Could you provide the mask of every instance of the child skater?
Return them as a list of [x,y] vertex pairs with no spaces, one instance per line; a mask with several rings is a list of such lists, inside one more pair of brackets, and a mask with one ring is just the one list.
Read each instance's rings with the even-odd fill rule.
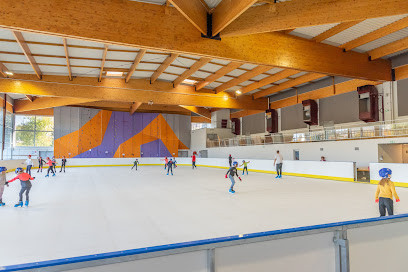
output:
[[137,172],[138,165],[139,163],[137,158],[134,162],[134,164],[131,169],[132,171],[133,169],[134,167]]
[[169,175],[169,170],[171,173],[172,176],[173,174],[173,167],[174,163],[172,159],[170,159],[167,164],[167,175]]
[[46,163],[42,158],[43,157],[39,157],[38,160],[38,166],[39,164],[37,173],[41,171],[42,174],[43,165]]
[[2,200],[2,196],[4,191],[4,188],[6,184],[6,182],[8,187],[8,184],[6,178],[6,174],[7,168],[5,167],[0,167],[0,207],[3,206],[5,206],[5,204]]
[[240,177],[238,175],[237,170],[238,162],[234,161],[232,164],[232,167],[230,167],[225,176],[225,178],[227,178],[229,177],[231,181],[231,186],[229,192],[233,194],[236,192],[233,189],[233,188],[235,184],[235,180],[234,178],[235,174],[239,179],[241,181],[242,181]]
[[52,172],[54,177],[55,175],[53,163],[53,161],[48,157],[46,158],[48,167],[47,174],[45,177],[49,177],[49,173]]
[[393,198],[395,198],[398,203],[400,200],[395,189],[394,183],[390,180],[392,172],[391,169],[386,168],[382,168],[379,172],[380,177],[382,178],[379,183],[375,195],[375,199],[376,203],[379,203],[379,208],[380,216],[386,216],[386,210],[388,211],[388,215],[393,215]]
[[196,163],[196,153],[194,150],[192,157],[192,169],[195,170],[193,169],[197,168]]
[[55,175],[56,173],[56,168],[57,162],[55,156],[53,156],[52,159],[52,164]]
[[6,184],[10,183],[16,180],[17,179],[19,179],[21,183],[21,189],[19,195],[19,203],[14,206],[15,207],[22,207],[23,205],[23,197],[24,191],[26,194],[26,199],[25,206],[29,206],[29,193],[31,189],[32,185],[30,181],[36,179],[27,173],[24,173],[24,170],[21,168],[17,168],[16,171],[17,176],[9,181],[8,180]]
[[246,174],[245,173],[245,170],[248,176],[248,170],[247,166],[249,162],[250,164],[250,161],[247,161],[247,163],[244,159],[242,162],[242,165],[240,167],[244,166],[242,175]]
[[30,176],[31,174],[31,170],[33,163],[31,159],[31,155],[28,155],[28,157],[26,161],[24,163],[27,165],[26,170],[26,174],[27,172]]
[[60,171],[61,173],[63,169],[64,173],[65,173],[65,168],[67,160],[65,157],[66,156],[63,156],[61,162],[61,167]]
[[164,169],[166,170],[167,165],[169,161],[167,157],[166,157],[163,159],[160,160],[164,160],[165,164],[164,165]]

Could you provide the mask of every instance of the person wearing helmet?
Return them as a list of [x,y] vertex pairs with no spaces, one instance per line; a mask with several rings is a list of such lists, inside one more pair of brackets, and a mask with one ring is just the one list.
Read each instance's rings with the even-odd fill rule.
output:
[[390,180],[392,173],[391,169],[387,168],[383,168],[378,172],[381,179],[377,187],[375,195],[375,202],[379,204],[379,208],[380,216],[385,216],[387,211],[389,215],[393,215],[393,198],[395,198],[398,203],[400,200],[395,189],[394,183]]
[[55,175],[54,168],[53,164],[54,164],[52,160],[48,157],[46,159],[48,167],[47,174],[45,177],[49,177],[49,173],[52,172],[54,177]]
[[243,159],[242,164],[240,167],[244,166],[243,167],[243,171],[242,175],[246,174],[245,173],[245,170],[248,176],[248,170],[247,166],[249,162],[250,164],[250,161],[246,161],[244,160]]
[[24,173],[24,170],[21,168],[17,168],[15,172],[17,175],[16,177],[6,182],[7,185],[17,179],[19,179],[21,183],[21,189],[19,195],[19,203],[14,206],[15,207],[22,207],[23,205],[23,195],[25,191],[26,197],[25,207],[29,205],[29,193],[31,189],[32,185],[30,181],[30,180],[34,180],[35,178],[30,176],[28,173]]
[[[2,200],[2,196],[4,191],[4,188],[7,182],[6,179],[6,174],[7,168],[5,167],[0,167],[0,207],[3,206],[5,206],[5,204]],[[8,184],[7,185],[8,187]]]
[[173,167],[174,163],[172,159],[170,157],[170,159],[167,164],[167,174],[168,176],[170,171],[172,176],[173,174]]
[[235,184],[235,180],[234,178],[235,174],[239,179],[241,181],[242,181],[240,177],[239,177],[237,172],[238,162],[234,161],[232,164],[232,167],[230,167],[225,176],[225,178],[227,178],[229,177],[231,181],[231,186],[229,192],[233,194],[235,192],[233,188]]

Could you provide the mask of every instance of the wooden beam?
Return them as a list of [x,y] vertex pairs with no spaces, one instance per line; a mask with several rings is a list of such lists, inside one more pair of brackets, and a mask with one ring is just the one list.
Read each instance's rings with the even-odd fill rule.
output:
[[281,31],[285,34],[289,34],[296,29],[289,29]]
[[207,33],[207,10],[205,6],[198,0],[168,0],[179,12],[203,34],[206,35]]
[[339,0],[335,1],[331,0],[294,0],[270,5],[262,5],[250,8],[220,33],[225,37],[229,36],[246,35],[252,34],[278,31],[288,29],[319,25],[352,21],[388,16],[405,14],[408,13],[408,5],[406,5],[406,0]]
[[188,69],[181,74],[173,83],[173,84],[175,88],[179,86],[182,82],[196,72],[202,67],[211,61],[211,59],[209,58],[202,58],[196,62]]
[[211,120],[211,111],[208,109],[203,108],[194,106],[179,106],[181,107],[195,113],[200,115],[201,116],[210,120]]
[[265,113],[265,111],[253,110],[240,110],[242,111],[238,111],[230,114],[230,118],[232,119],[233,118],[239,118],[255,114],[264,113]]
[[129,82],[129,81],[131,77],[135,71],[140,62],[144,55],[145,55],[146,51],[145,49],[141,49],[136,56],[134,61],[127,74],[125,80],[126,83]]
[[280,91],[300,85],[305,83],[325,77],[325,75],[313,73],[309,73],[309,74],[304,75],[294,79],[287,81],[283,83],[269,88],[256,93],[252,96],[256,99],[276,93]]
[[[32,115],[47,116],[53,116],[54,114],[54,109],[52,108],[48,108],[46,109],[42,109],[30,111],[25,111],[21,113],[20,114],[28,115]],[[17,116],[19,113],[16,113]]]
[[191,116],[191,122],[194,123],[211,123],[211,120],[201,116]]
[[108,50],[108,45],[105,44],[103,53],[102,58],[100,72],[98,80],[100,82],[102,79],[103,72],[105,64],[107,54]]
[[230,62],[228,65],[221,68],[213,74],[209,76],[204,80],[197,83],[196,85],[196,89],[197,91],[205,87],[223,76],[224,76],[229,73],[238,68],[242,65],[242,63],[234,62]]
[[403,65],[405,66],[402,66],[395,68],[395,80],[400,80],[408,78],[408,65]]
[[0,73],[3,77],[7,77],[10,76],[6,73],[10,72],[6,66],[1,62],[0,63]]
[[5,93],[14,93],[28,95],[79,98],[103,101],[132,102],[137,101],[143,103],[148,103],[151,101],[155,104],[196,106],[201,107],[231,108],[240,109],[250,109],[263,110],[267,108],[267,99],[259,100],[255,101],[250,97],[241,96],[236,98],[223,94],[203,93],[199,93],[195,91],[194,87],[181,85],[175,89],[170,82],[157,81],[151,85],[149,80],[135,79],[127,83],[118,78],[106,78],[101,82],[94,81],[94,78],[78,77],[75,80],[75,84],[66,77],[62,76],[44,76],[42,81],[37,80],[31,75],[22,75],[18,74],[11,78],[6,78],[0,79],[0,90]]
[[355,79],[351,80],[337,84],[335,86],[336,93],[333,92],[333,86],[330,86],[308,92],[300,94],[296,96],[289,97],[281,100],[270,102],[270,108],[275,109],[281,108],[298,104],[302,103],[302,101],[310,99],[315,99],[313,100],[325,98],[349,92],[356,91],[358,86],[371,85],[377,85],[382,83],[380,82],[371,81]]
[[[395,22],[385,26],[381,28],[371,32],[358,38],[348,42],[340,46],[340,48],[347,50],[345,51],[349,51],[360,46],[383,37],[392,33],[408,27],[408,17],[404,18],[399,20]],[[408,6],[408,4],[405,5]]]
[[35,97],[30,95],[26,95],[26,98],[31,102],[33,102],[35,98]]
[[129,112],[130,110],[130,115],[133,115],[136,111],[142,104],[141,102],[133,102],[131,106]]
[[[223,30],[238,17],[254,4],[258,1],[256,0],[222,0],[217,6],[212,14],[212,27],[213,25],[212,34],[216,35]],[[192,1],[188,0],[186,1]]]
[[398,52],[403,50],[408,49],[408,37],[385,45],[372,50],[367,53],[370,55],[371,60],[379,59],[379,58]]
[[72,72],[70,62],[68,49],[67,40],[66,38],[63,38],[63,42],[65,54],[67,65],[67,66],[69,77],[70,80],[74,79],[72,77]]
[[258,66],[254,68],[254,69],[247,72],[234,79],[231,80],[215,88],[215,92],[218,93],[222,92],[229,89],[230,88],[235,86],[252,78],[268,71],[272,69],[272,67],[264,66]]
[[95,99],[74,98],[68,97],[37,97],[34,101],[24,100],[14,100],[14,111],[17,113],[36,110],[45,109],[69,105],[74,104],[96,101]]
[[[95,0],[86,0],[76,1],[71,5],[65,5],[61,2],[56,2],[50,6],[48,0],[18,0],[11,5],[6,1],[0,1],[0,10],[6,10],[0,17],[0,28],[37,33],[131,47],[158,50],[166,52],[177,53],[253,64],[295,69],[299,70],[347,77],[391,81],[391,68],[390,61],[384,60],[368,61],[367,55],[354,52],[346,55],[340,48],[283,34],[278,32],[229,38],[223,37],[221,42],[210,39],[204,39],[200,37],[200,32],[192,25],[176,10],[170,7],[171,11],[166,15],[164,6],[149,4],[133,1],[104,0],[104,5],[95,5]],[[286,14],[290,13],[293,19],[311,25],[315,20],[311,17],[334,19],[337,15],[338,5],[332,4],[332,0],[314,0],[320,3],[308,7],[311,0],[299,1],[295,0],[266,6],[276,6],[287,3],[296,2],[305,2],[306,10],[314,16],[299,17],[299,9],[289,9]],[[389,13],[384,15],[384,11],[397,10],[397,13],[407,13],[404,0],[383,0],[378,6],[370,0],[355,1],[348,0],[343,9],[339,9],[341,14],[350,13],[353,21],[366,18],[354,18],[355,12],[352,7],[361,2],[367,4],[369,10],[375,10],[375,16],[394,15]],[[320,1],[326,9],[329,5],[325,2],[330,2],[330,8],[336,12],[321,12]],[[258,7],[253,7],[236,19],[239,20],[252,9]],[[250,20],[249,25],[259,27]],[[279,22],[280,15],[272,20]],[[113,27],[121,31],[112,31]],[[328,17],[327,14],[336,14]]]
[[341,23],[335,26],[320,34],[313,38],[311,39],[317,42],[321,42],[353,26],[362,22],[364,20],[359,20],[357,21],[353,21]]
[[42,74],[40,69],[33,56],[32,55],[31,51],[25,41],[23,36],[21,32],[17,31],[13,31],[13,34],[16,40],[23,52],[34,71],[38,78],[40,79],[42,78]]
[[244,94],[259,88],[278,81],[287,78],[296,74],[300,72],[296,70],[287,69],[267,77],[257,82],[251,84],[247,86],[240,89],[241,93]]
[[180,54],[171,53],[159,67],[153,74],[150,79],[151,83],[154,83],[158,78],[173,62],[179,55]]

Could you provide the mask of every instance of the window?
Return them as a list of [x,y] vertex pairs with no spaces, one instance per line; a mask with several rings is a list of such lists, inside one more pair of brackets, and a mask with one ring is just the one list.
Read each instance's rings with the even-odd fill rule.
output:
[[15,132],[14,145],[22,147],[30,147],[34,146],[39,147],[49,147],[53,146],[53,138],[54,122],[53,117],[35,116],[15,115]]
[[212,124],[210,123],[191,123],[191,129],[194,130],[200,129],[203,128],[212,128]]

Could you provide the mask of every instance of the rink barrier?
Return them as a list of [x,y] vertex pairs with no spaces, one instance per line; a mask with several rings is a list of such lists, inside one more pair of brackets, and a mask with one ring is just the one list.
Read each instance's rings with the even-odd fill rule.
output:
[[395,186],[402,187],[408,187],[408,178],[407,174],[408,170],[408,164],[398,163],[371,163],[369,164],[370,174],[370,183],[374,184],[378,184],[381,179],[379,175],[379,170],[382,168],[390,168],[392,171],[391,179],[394,183]]
[[[237,235],[215,238],[186,242],[170,244],[127,250],[88,255],[75,257],[21,264],[0,267],[0,271],[7,272],[42,269],[39,271],[65,271],[83,268],[101,266],[105,265],[144,259],[185,253],[204,250],[213,250],[217,248],[227,247],[260,242],[317,234],[328,232],[345,232],[349,229],[353,229],[402,222],[408,222],[408,214],[401,214],[390,216],[346,221],[316,225],[285,229],[254,233]],[[129,260],[128,256],[134,256],[135,258]]]

